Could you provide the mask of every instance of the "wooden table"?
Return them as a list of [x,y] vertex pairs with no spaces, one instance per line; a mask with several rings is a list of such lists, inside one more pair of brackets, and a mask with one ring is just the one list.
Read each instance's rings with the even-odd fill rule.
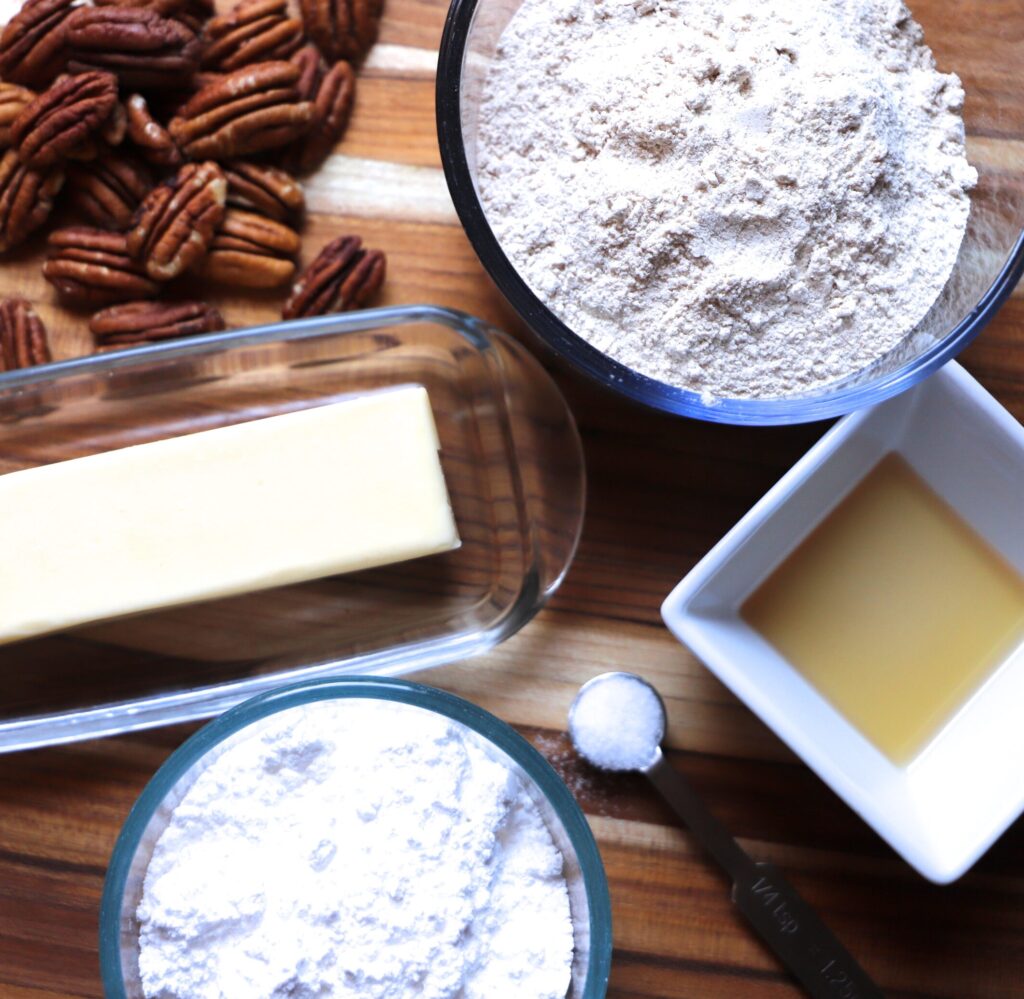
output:
[[[891,997],[969,999],[1024,996],[1024,823],[1014,826],[968,876],[950,888],[933,887],[916,875],[665,632],[657,608],[671,587],[819,435],[823,427],[755,431],[712,426],[646,413],[559,370],[558,377],[579,418],[589,468],[590,496],[585,532],[575,564],[552,604],[519,635],[487,656],[418,677],[469,698],[513,723],[545,753],[581,800],[599,841],[612,887],[616,947],[610,997],[783,999],[801,994],[731,908],[724,880],[640,780],[601,776],[577,762],[564,734],[566,710],[578,685],[601,670],[626,667],[654,680],[669,699],[671,762],[685,772],[750,851],[779,864]],[[105,869],[118,829],[145,781],[195,726],[183,726],[63,748],[0,757],[0,998],[25,999],[101,995],[96,943],[98,906]],[[512,331],[523,332],[482,271],[454,216],[439,167],[433,124],[433,68],[446,0],[390,0],[383,35],[361,78],[357,114],[340,151],[307,187],[312,213],[304,235],[307,258],[334,233],[354,230],[388,252],[392,268],[384,302],[434,301],[481,315]],[[1024,415],[1024,298],[1014,297],[964,362],[1022,420]],[[38,271],[38,243],[3,266],[1,282],[38,302],[62,357],[88,350],[83,319],[57,309]],[[234,326],[274,319],[280,299],[267,297],[223,296],[217,301]]]

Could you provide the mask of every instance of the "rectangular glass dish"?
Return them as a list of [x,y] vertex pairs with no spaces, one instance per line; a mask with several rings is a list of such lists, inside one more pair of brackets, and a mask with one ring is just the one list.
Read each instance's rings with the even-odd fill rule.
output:
[[[232,332],[83,358],[0,375],[0,474],[324,404],[352,394],[407,383],[426,387],[441,443],[440,457],[462,545],[455,551],[390,566],[126,617],[0,646],[0,752],[89,738],[213,715],[256,693],[311,676],[357,674],[395,675],[460,659],[489,649],[528,622],[560,582],[575,551],[584,514],[583,456],[575,424],[558,390],[537,362],[513,340],[474,318],[428,305],[383,309]],[[202,516],[203,497],[195,496],[196,516]],[[16,585],[17,570],[7,572],[7,585]]]

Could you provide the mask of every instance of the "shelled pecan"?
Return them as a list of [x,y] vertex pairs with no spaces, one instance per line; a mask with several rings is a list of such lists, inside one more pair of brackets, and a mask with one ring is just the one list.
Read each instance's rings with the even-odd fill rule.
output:
[[154,179],[150,171],[142,162],[127,154],[112,151],[85,165],[76,165],[69,168],[67,175],[68,202],[94,224],[100,227],[124,230],[131,224],[136,210],[153,186]]
[[329,61],[341,59],[356,61],[361,59],[376,40],[383,8],[383,0],[299,0],[302,17],[308,35]]
[[150,112],[146,99],[141,94],[132,94],[125,103],[127,137],[137,148],[143,157],[155,165],[165,167],[178,167],[182,161],[181,153],[167,129],[156,120]]
[[234,71],[203,88],[186,103],[169,125],[169,130],[187,157],[222,159],[258,152],[286,144],[301,135],[308,128],[313,112],[312,104],[300,100],[295,85],[300,70],[294,64],[282,61],[268,61]]
[[96,307],[114,303],[154,297],[161,287],[147,276],[142,266],[128,253],[126,235],[83,226],[55,230],[48,239],[49,255],[43,266],[43,274],[66,302],[75,305]]
[[0,158],[0,252],[4,252],[22,242],[48,218],[64,180],[64,170],[60,167],[52,167],[41,171],[27,167],[21,163],[16,150],[10,148]]
[[189,11],[171,15],[171,17],[192,32],[197,38],[201,38],[205,23],[205,19],[197,17]]
[[11,145],[11,126],[13,122],[24,108],[28,104],[37,96],[33,91],[12,83],[0,82],[0,147],[7,147]]
[[66,59],[64,32],[64,21],[71,12],[74,0],[28,0],[6,26],[0,36],[0,77],[7,81],[35,88],[48,86],[63,69]]
[[304,135],[284,151],[283,164],[294,172],[301,175],[313,172],[320,166],[343,136],[349,124],[355,99],[356,76],[351,64],[345,61],[339,61],[327,71],[317,83],[315,90],[309,98],[313,101],[314,111],[310,127]]
[[[352,63],[362,58],[376,38],[384,0],[298,0],[306,25],[286,0],[226,0],[235,6],[214,17],[213,0],[28,0],[0,35],[0,234],[0,253],[21,242],[46,220],[67,175],[66,206],[88,223],[52,232],[43,274],[66,303],[100,309],[89,323],[98,345],[106,347],[224,329],[224,319],[203,302],[154,303],[163,283],[188,272],[213,282],[265,289],[294,283],[282,314],[287,318],[359,308],[377,292],[385,278],[385,254],[364,248],[360,237],[344,236],[330,242],[296,281],[304,196],[295,174],[315,171],[343,136],[354,107],[356,76]],[[27,305],[0,303],[0,365],[9,363],[3,323],[38,321]]]
[[293,221],[299,219],[304,211],[305,202],[301,186],[290,174],[280,169],[239,160],[230,160],[221,165],[228,183],[227,206],[257,212],[269,218],[279,221]]
[[296,84],[301,100],[313,102],[326,69],[326,65],[318,48],[310,43],[306,43],[290,57],[290,61],[299,67],[300,71]]
[[[162,16],[172,16],[186,12],[191,13],[194,6],[194,0],[94,0],[94,6],[99,7],[122,7],[143,8],[151,10]],[[209,16],[213,8],[204,5],[205,12],[203,16]]]
[[217,163],[206,162],[201,164],[185,164],[175,177],[153,189],[139,208],[134,227],[127,237],[128,252],[143,264],[150,277],[162,281],[174,279],[204,256],[225,213],[227,182]]
[[13,298],[0,301],[0,371],[8,371],[48,362],[52,359],[45,326],[29,302],[19,298]]
[[188,302],[173,303],[138,301],[113,306],[96,313],[90,320],[89,327],[97,343],[105,347],[123,346],[214,332],[225,329],[225,323],[218,310],[202,302]]
[[[119,99],[115,104],[110,116],[100,128],[99,137],[106,146],[110,147],[120,145],[126,135],[127,123],[126,108]],[[95,155],[99,155],[102,147],[98,145]],[[76,158],[93,158],[93,154],[86,157],[80,155]]]
[[386,272],[386,258],[382,251],[362,249],[362,239],[357,236],[341,236],[327,244],[295,284],[282,312],[283,319],[289,319],[325,315],[358,308],[367,303],[383,284]]
[[98,68],[116,73],[122,86],[156,89],[173,89],[187,86],[198,67],[201,45],[195,33],[179,21],[146,8],[112,6],[108,7],[82,7],[72,12],[65,23],[69,70],[77,74]]
[[204,34],[205,46],[202,57],[202,67],[215,70],[230,71],[249,64],[270,60],[286,59],[303,44],[303,25],[299,19],[288,16],[286,0],[242,0],[225,15],[213,18],[206,26]]
[[117,105],[117,80],[110,72],[93,71],[81,74],[61,77],[44,92],[24,107],[11,125],[11,140],[24,164],[39,169],[49,167],[70,156],[87,155],[94,138],[115,114]]
[[245,287],[277,287],[287,283],[295,273],[294,257],[299,253],[301,242],[297,232],[282,223],[248,211],[229,209],[205,256],[195,270],[199,275],[214,282]]
[[178,104],[178,109],[184,105],[185,101],[207,87],[219,82],[227,75],[222,71],[205,70],[201,68],[193,77],[191,89],[189,95],[182,101]]

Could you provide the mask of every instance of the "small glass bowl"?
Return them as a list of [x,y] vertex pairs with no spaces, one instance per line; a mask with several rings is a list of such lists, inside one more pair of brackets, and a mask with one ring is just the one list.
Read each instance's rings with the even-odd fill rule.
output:
[[[94,737],[214,715],[262,691],[314,676],[405,673],[472,656],[498,644],[529,621],[559,584],[573,557],[582,525],[585,484],[581,446],[573,418],[555,384],[532,356],[512,339],[471,316],[429,306],[411,306],[352,313],[159,344],[0,374],[0,474],[333,402],[344,396],[400,384],[421,384],[428,392],[441,446],[441,462],[462,545],[455,551],[408,562],[117,619],[0,646],[0,752]],[[204,498],[195,496],[197,517]]]
[[942,70],[958,72],[966,89],[965,117],[969,160],[979,169],[980,183],[972,193],[972,216],[956,267],[941,297],[917,329],[911,346],[903,345],[866,370],[811,394],[765,399],[717,399],[710,402],[696,394],[640,374],[605,355],[571,330],[537,297],[506,256],[485,215],[477,190],[477,143],[482,89],[501,34],[524,0],[453,0],[442,37],[437,79],[437,123],[442,160],[453,201],[471,243],[498,288],[539,338],[570,364],[595,381],[649,407],[713,422],[755,425],[795,424],[835,417],[885,400],[923,380],[963,350],[993,317],[1024,272],[1024,92],[1013,84],[1023,53],[1020,41],[1024,28],[1024,5],[1002,5],[998,15],[986,16],[975,0],[951,0],[937,5],[908,1]]
[[272,714],[317,701],[342,698],[367,698],[414,705],[449,718],[479,734],[489,749],[521,777],[540,808],[554,840],[564,856],[575,942],[574,966],[568,999],[602,999],[606,993],[612,950],[610,901],[605,873],[593,835],[575,799],[542,756],[512,728],[488,712],[452,694],[403,680],[362,677],[350,677],[301,683],[259,696],[233,709],[201,729],[173,753],[147,785],[129,815],[117,841],[106,878],[100,910],[100,958],[102,978],[107,999],[141,999],[138,966],[138,924],[135,914],[142,895],[145,874],[156,843],[168,823],[172,811],[203,769],[206,755],[227,741],[245,739],[248,727]]

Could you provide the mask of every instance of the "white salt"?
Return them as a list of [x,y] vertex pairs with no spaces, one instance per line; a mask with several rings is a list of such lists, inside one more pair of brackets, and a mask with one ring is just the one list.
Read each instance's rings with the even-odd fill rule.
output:
[[582,689],[573,706],[570,722],[571,734],[577,749],[591,764],[607,770],[626,770],[643,769],[653,761],[665,731],[665,716],[661,701],[655,690],[642,678],[626,673],[614,673]]

